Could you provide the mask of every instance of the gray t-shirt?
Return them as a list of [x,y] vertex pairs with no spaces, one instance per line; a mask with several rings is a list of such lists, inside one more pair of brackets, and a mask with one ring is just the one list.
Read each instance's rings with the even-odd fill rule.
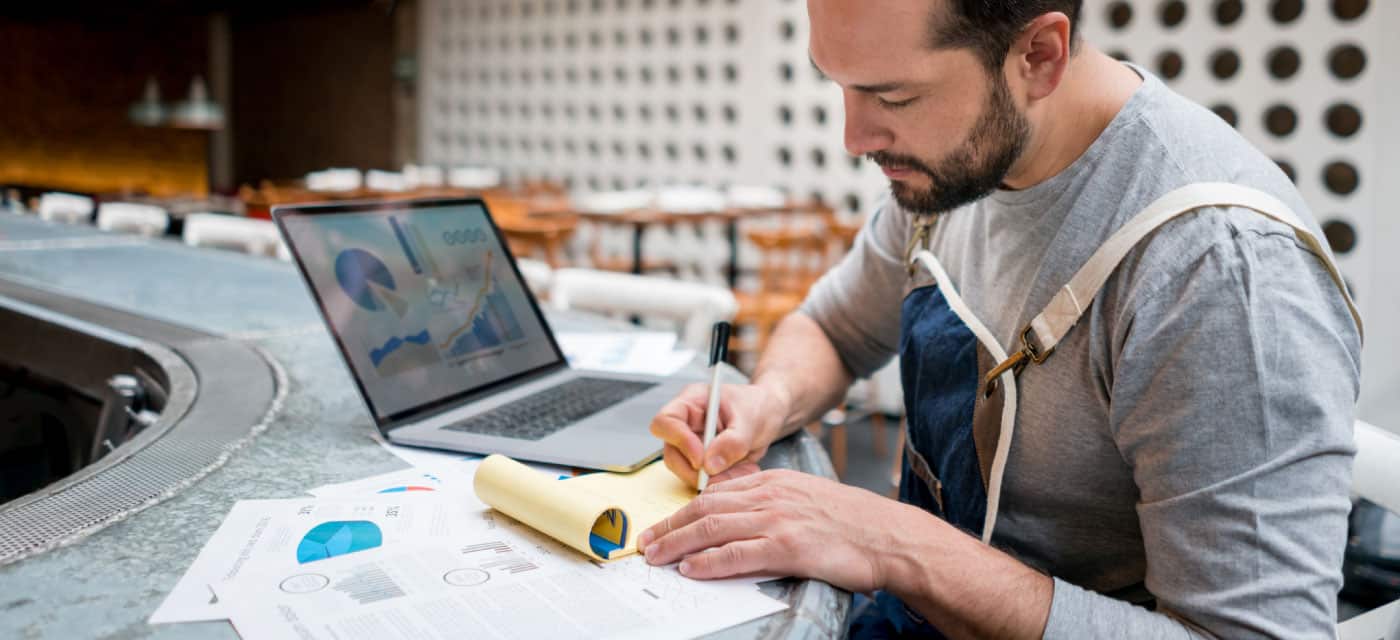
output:
[[[1246,210],[1214,208],[1188,214],[1165,225],[1130,253],[1081,320],[1044,364],[1030,366],[1020,378],[1017,422],[1008,459],[994,544],[1056,579],[1046,638],[1332,637],[1349,508],[1353,412],[1359,385],[1360,337],[1342,297],[1322,265],[1286,226]],[[1299,194],[1275,165],[1213,114],[1178,95],[1136,66],[1145,82],[1084,155],[1057,176],[1026,190],[1002,191],[941,217],[930,246],[971,308],[1010,352],[1015,337],[1109,236],[1159,196],[1193,182],[1230,182],[1260,189],[1278,197],[1320,234]],[[802,310],[822,326],[851,372],[864,377],[888,361],[898,346],[902,297],[915,285],[902,263],[912,217],[889,200],[880,207],[843,261],[814,287]]]

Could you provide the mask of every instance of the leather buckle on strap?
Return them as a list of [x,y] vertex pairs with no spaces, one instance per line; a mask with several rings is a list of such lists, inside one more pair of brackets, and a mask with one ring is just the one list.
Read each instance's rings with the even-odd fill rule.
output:
[[1029,364],[1041,364],[1053,353],[1054,348],[1042,350],[1035,345],[1031,339],[1032,327],[1028,325],[1021,333],[1022,348],[994,367],[987,375],[984,385],[984,397],[990,397],[996,390],[1000,376],[1008,371],[1012,372],[1013,377],[1018,377]]
[[1034,364],[1041,364],[1053,353],[1054,347],[1047,349],[1042,352],[1031,340],[1031,334],[1033,329],[1031,325],[1027,325],[1024,329],[1021,334],[1022,351],[1027,355]]

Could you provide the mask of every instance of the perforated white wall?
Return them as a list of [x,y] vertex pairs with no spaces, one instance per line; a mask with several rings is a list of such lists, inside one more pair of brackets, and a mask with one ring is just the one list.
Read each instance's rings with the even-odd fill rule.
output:
[[1400,430],[1400,369],[1393,361],[1400,353],[1400,311],[1395,300],[1400,294],[1395,278],[1400,259],[1391,249],[1399,238],[1380,216],[1392,215],[1399,169],[1380,160],[1385,141],[1395,141],[1395,99],[1383,97],[1395,79],[1396,51],[1383,43],[1397,24],[1395,3],[1343,0],[1087,0],[1080,30],[1099,48],[1149,68],[1179,92],[1211,108],[1278,163],[1291,176],[1322,225],[1368,322],[1367,360],[1364,364],[1362,415]]
[[[421,161],[446,164],[477,163],[502,167],[509,177],[550,177],[581,188],[606,189],[665,184],[773,184],[800,196],[816,196],[846,211],[866,211],[887,184],[877,167],[847,156],[842,146],[843,111],[838,87],[822,80],[807,61],[807,9],[801,0],[425,0],[421,7]],[[1400,5],[1364,0],[1087,0],[1081,28],[1090,42],[1159,73],[1174,89],[1214,109],[1289,171],[1326,230],[1369,323],[1363,416],[1400,428],[1400,315],[1400,258],[1387,250],[1400,242],[1400,222],[1381,217],[1383,205],[1400,197],[1400,130],[1394,118],[1400,99],[1394,68],[1400,57],[1393,26],[1400,25]]]
[[805,3],[788,0],[432,0],[422,6],[422,148],[425,161],[443,163],[475,162],[500,166],[512,177],[551,177],[581,188],[608,189],[670,184],[770,184],[853,211],[866,209],[886,182],[877,168],[849,158],[842,149],[840,92],[835,86],[821,81],[807,61]]

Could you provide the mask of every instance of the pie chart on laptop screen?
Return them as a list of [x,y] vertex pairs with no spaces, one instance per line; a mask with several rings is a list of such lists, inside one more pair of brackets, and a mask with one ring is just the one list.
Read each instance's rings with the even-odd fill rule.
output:
[[375,255],[363,249],[354,248],[339,252],[335,262],[335,272],[338,283],[346,295],[359,306],[369,311],[380,311],[390,307],[401,316],[406,305],[395,292],[397,284],[387,266]]

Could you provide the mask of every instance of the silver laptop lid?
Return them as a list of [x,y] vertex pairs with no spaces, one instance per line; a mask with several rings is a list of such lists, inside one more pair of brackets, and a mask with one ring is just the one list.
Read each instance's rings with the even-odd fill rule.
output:
[[381,428],[415,419],[528,377],[568,366],[484,204],[480,199],[460,199],[277,207],[272,214],[373,417]]

